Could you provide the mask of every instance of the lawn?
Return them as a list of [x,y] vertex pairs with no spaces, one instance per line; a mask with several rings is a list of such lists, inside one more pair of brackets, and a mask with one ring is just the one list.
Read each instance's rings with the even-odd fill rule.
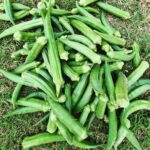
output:
[[[15,86],[15,84],[4,78],[5,77],[0,76],[0,146],[2,150],[21,150],[21,144],[23,137],[45,131],[45,124],[40,125],[35,127],[34,124],[45,114],[41,113],[26,115],[17,116],[10,118],[3,118],[2,116],[12,110],[12,106],[6,100],[11,99],[11,94]],[[133,41],[137,41],[141,46],[141,50],[142,58],[150,62],[150,4],[149,0],[112,0],[110,3],[130,12],[133,18],[127,21],[123,21],[112,16],[109,16],[109,19],[112,25],[122,33],[123,37],[127,39],[129,46]],[[150,150],[150,112],[145,111],[141,111],[136,113],[130,117],[131,123],[132,124],[131,129],[135,134],[143,148],[143,150]],[[0,40],[0,67],[5,69],[10,70],[14,69],[18,64],[21,64],[24,58],[16,60],[11,59],[11,53],[21,47],[21,44],[13,40],[11,36]],[[101,143],[103,148],[107,140],[108,126],[103,121],[95,120],[91,128],[92,131],[91,136],[91,141],[98,143]],[[60,150],[64,149],[65,150],[75,149],[74,147],[70,147],[65,143],[57,143],[38,147],[39,148],[33,148],[33,150],[50,150],[55,149]],[[67,9],[71,9],[75,4],[75,0],[56,0],[59,6]],[[132,145],[125,140],[123,144],[121,144],[119,150],[133,150]],[[11,24],[0,20],[0,32],[12,25]],[[35,2],[39,0],[23,0],[23,3],[30,6],[36,6]],[[126,65],[125,69],[126,74],[130,73],[126,70],[132,70],[132,66],[130,63]],[[150,92],[148,92],[141,98],[146,99],[150,98]],[[150,78],[150,69],[146,72],[145,77]],[[23,94],[29,91],[23,91],[22,95]]]

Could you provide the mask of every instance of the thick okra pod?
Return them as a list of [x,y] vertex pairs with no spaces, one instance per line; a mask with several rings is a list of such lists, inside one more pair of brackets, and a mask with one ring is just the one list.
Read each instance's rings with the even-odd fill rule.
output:
[[142,61],[140,65],[128,76],[128,85],[129,87],[135,83],[144,73],[149,67],[149,63],[146,61]]
[[71,90],[71,84],[67,83],[65,86],[65,90],[66,102],[65,104],[67,109],[68,109],[70,113],[72,109],[72,103]]
[[72,94],[72,108],[74,108],[76,104],[77,104],[81,97],[85,89],[88,82],[89,73],[87,73],[83,75],[82,76],[80,80],[74,90]]
[[128,106],[129,105],[128,92],[128,81],[126,76],[121,72],[119,72],[118,77],[116,84],[115,91],[116,99],[116,103],[117,103],[119,107],[123,107],[123,108]]
[[59,39],[65,44],[72,48],[81,53],[91,60],[93,63],[97,63],[100,64],[101,63],[101,59],[100,56],[84,45],[77,42],[71,41],[64,38]]

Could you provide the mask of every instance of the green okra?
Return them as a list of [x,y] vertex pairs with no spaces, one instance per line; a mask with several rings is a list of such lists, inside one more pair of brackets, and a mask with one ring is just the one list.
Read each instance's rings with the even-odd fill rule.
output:
[[135,53],[135,57],[133,59],[133,64],[136,68],[137,67],[140,65],[141,61],[140,52],[140,47],[139,46],[135,41],[132,46],[132,48]]
[[92,101],[90,105],[91,112],[95,112],[97,107],[97,105],[99,102],[99,97],[97,95],[94,100],[93,99],[93,103]]
[[107,53],[108,52],[111,50],[111,46],[105,41],[102,41],[102,44],[101,49]]
[[55,16],[52,16],[51,18],[53,22],[54,24],[55,22],[55,24],[60,31],[63,32],[64,31],[62,26],[59,21]]
[[66,102],[65,103],[66,107],[69,111],[70,113],[72,110],[72,97],[71,93],[72,95],[71,91],[72,93],[71,88],[71,84],[67,83],[66,85],[65,83],[65,90]]
[[69,54],[64,48],[64,47],[63,43],[58,40],[57,43],[58,50],[60,59],[67,61],[69,59],[68,56],[69,58]]
[[63,16],[64,17],[59,17],[59,21],[64,27],[65,28],[72,34],[74,34],[74,30],[71,25],[70,26],[69,19],[68,18]]
[[37,32],[32,32],[34,33],[30,32],[17,31],[14,35],[14,39],[18,41],[27,41],[25,42],[30,41],[35,41],[36,39],[37,38],[41,36],[42,36],[42,34]]
[[129,13],[118,8],[106,3],[102,2],[98,2],[97,5],[102,9],[103,9],[108,12],[123,19],[129,19],[131,17]]
[[61,142],[66,140],[63,138],[64,137],[58,134],[50,134],[46,132],[44,133],[40,133],[36,135],[27,137],[24,138],[22,144],[23,148],[26,149],[36,146],[43,145],[43,144],[47,144],[55,142]]
[[[96,9],[92,7],[88,6],[83,8],[85,9],[85,10],[91,13],[99,14],[100,12]],[[78,14],[79,12],[78,8],[73,8],[71,11],[72,14]]]
[[122,48],[117,45],[112,45],[112,48],[116,51],[124,51],[125,49],[126,48]]
[[73,66],[81,66],[85,64],[86,63],[88,62],[86,61],[79,61],[81,62],[73,61],[69,61],[68,64],[69,65],[72,67]]
[[94,44],[98,44],[101,45],[101,37],[95,33],[92,29],[82,22],[78,20],[73,19],[72,18],[71,23],[73,26],[74,27],[78,30],[84,35],[88,37]]
[[126,54],[125,52],[119,51],[109,51],[108,53],[107,51],[107,56],[111,58],[112,59],[116,59],[122,61],[129,61],[133,59],[135,55],[135,52],[133,52],[130,54]]
[[16,74],[20,74],[25,71],[31,70],[35,68],[40,65],[40,62],[36,61],[33,61],[33,62],[21,65],[14,70],[13,72]]
[[135,83],[144,73],[149,67],[149,63],[146,61],[142,61],[140,65],[128,76],[128,85],[129,87]]
[[97,1],[98,0],[80,0],[79,3],[81,6],[86,6]]
[[86,105],[88,106],[85,106],[80,116],[79,120],[82,125],[84,125],[86,122],[89,115],[91,111],[90,109],[90,105]]
[[72,48],[84,55],[88,58],[94,63],[96,63],[100,64],[101,62],[100,56],[90,49],[84,45],[77,42],[71,41],[65,38],[62,38],[60,39],[62,43],[63,42],[66,46],[67,45]]
[[128,96],[130,101],[136,98],[141,95],[150,90],[150,85],[145,84],[145,85],[140,86],[130,92]]
[[18,31],[23,31],[35,28],[43,25],[42,19],[40,18],[38,19],[36,19],[29,21],[24,22],[13,26],[3,31],[0,35],[0,39],[13,34]]
[[46,94],[44,92],[36,91],[38,92],[33,92],[28,95],[27,98],[36,98],[45,99],[46,98]]
[[34,44],[34,42],[26,42],[23,46],[24,49],[29,51],[31,48],[32,50],[32,48]]
[[116,62],[118,60],[112,59],[111,59],[108,57],[102,54],[100,54],[101,59],[104,63],[105,61],[110,62]]
[[57,129],[56,120],[57,120],[56,116],[52,110],[50,113],[48,122],[47,127],[47,132],[52,133],[54,133]]
[[88,82],[89,73],[85,73],[87,74],[83,74],[80,79],[80,80],[76,86],[72,93],[72,108],[74,108],[82,96],[83,93],[85,89]]
[[87,124],[87,129],[89,130],[91,125],[93,122],[96,116],[95,113],[92,113],[89,118],[89,120]]
[[87,58],[83,55],[80,53],[76,53],[75,56],[75,60],[76,62],[80,62],[86,60]]
[[51,14],[55,16],[55,15],[58,16],[62,16],[70,14],[71,12],[67,10],[63,9],[58,9],[52,8],[51,13]]
[[49,111],[51,109],[49,105],[45,102],[42,100],[35,98],[21,98],[17,100],[16,105],[26,106],[27,107],[31,107],[39,110],[45,112]]
[[102,119],[104,118],[104,115],[105,113],[108,100],[108,98],[106,94],[104,95],[99,96],[99,100],[96,108],[96,114],[97,118]]
[[72,40],[78,42],[79,42],[86,45],[87,46],[91,49],[95,51],[96,51],[96,45],[92,43],[92,41],[86,37],[82,35],[76,34],[72,34],[74,35],[70,35],[66,37],[70,40]]
[[94,29],[95,33],[96,33],[103,39],[112,44],[124,46],[126,44],[126,40],[122,38],[121,38],[111,35],[105,33],[101,33],[95,30]]
[[12,9],[12,5],[11,0],[4,0],[4,6],[6,14],[9,19],[10,22],[14,25],[15,25],[14,18],[13,14],[14,16]]
[[66,62],[63,62],[62,67],[64,74],[69,77],[72,81],[79,81],[80,77],[79,79],[79,74],[74,71]]
[[82,97],[78,103],[77,104],[74,110],[76,110],[74,111],[78,113],[82,111],[85,106],[89,103],[93,94],[93,89],[91,84],[90,82],[86,88],[85,92],[84,92]]
[[25,49],[22,49],[15,51],[11,54],[11,58],[17,58],[21,56],[25,56],[29,54],[29,51]]
[[44,46],[45,44],[46,46],[47,41],[46,37],[39,37],[36,41],[34,45],[30,51],[30,52],[26,59],[25,63],[30,63],[36,59]]
[[5,118],[9,117],[13,117],[12,116],[25,114],[38,112],[41,110],[30,107],[19,107],[21,108],[16,108],[18,109],[14,110],[11,112],[3,116],[4,118],[7,117]]
[[115,89],[116,103],[117,103],[119,107],[123,107],[124,108],[128,106],[129,105],[128,90],[128,80],[126,76],[121,72],[120,73],[119,71],[118,76],[116,83]]

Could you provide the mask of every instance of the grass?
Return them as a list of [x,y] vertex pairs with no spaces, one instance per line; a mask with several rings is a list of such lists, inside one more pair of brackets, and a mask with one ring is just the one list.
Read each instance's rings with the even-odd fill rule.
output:
[[[39,114],[32,114],[17,116],[10,118],[6,119],[1,116],[11,111],[12,107],[6,100],[10,99],[13,90],[15,86],[12,82],[0,76],[0,137],[0,144],[2,150],[17,150],[21,149],[21,144],[23,137],[45,131],[45,125],[43,124],[36,127],[32,126],[45,114],[37,113]],[[150,57],[148,57],[150,50],[150,28],[149,30],[150,24],[150,9],[148,9],[149,2],[146,0],[134,1],[136,0],[112,0],[111,4],[117,5],[119,7],[129,11],[132,15],[131,19],[127,21],[123,21],[110,15],[109,16],[109,21],[113,24],[114,28],[118,29],[128,41],[129,46],[133,41],[137,41],[141,46],[142,58],[148,60],[150,63]],[[144,111],[140,111],[131,116],[130,118],[132,126],[131,127],[132,130],[136,135],[142,146],[144,150],[150,149],[150,112]],[[11,70],[15,67],[22,62],[23,58],[18,60],[12,60],[10,56],[13,51],[19,49],[22,45],[16,42],[10,37],[0,40],[0,67],[6,69]],[[91,141],[99,143],[105,144],[107,140],[108,126],[103,121],[95,120],[91,127],[92,133],[91,137]],[[75,149],[74,147],[70,147],[65,143],[58,143],[54,144],[50,144],[38,147],[39,148],[33,148],[33,150],[44,150],[63,149],[67,150],[71,149]],[[75,4],[74,0],[57,0],[58,5],[64,8],[71,9]],[[118,149],[125,150],[133,150],[132,146],[129,142],[125,140],[123,144]],[[9,27],[12,24],[0,21],[0,31],[1,31]],[[36,6],[35,0],[24,0],[23,3],[29,5]],[[126,64],[126,73],[128,74],[127,70],[131,70],[132,68],[131,64]],[[148,92],[141,98],[146,99],[150,98],[150,92]],[[145,77],[150,78],[150,69],[146,72]]]

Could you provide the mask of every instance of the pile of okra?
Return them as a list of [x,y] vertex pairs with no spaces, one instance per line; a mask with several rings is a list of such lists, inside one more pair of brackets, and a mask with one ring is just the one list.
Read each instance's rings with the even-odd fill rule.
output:
[[[141,78],[145,72],[149,67],[149,63],[140,57],[140,46],[135,42],[131,45],[127,47],[126,41],[118,30],[112,27],[107,18],[108,13],[125,20],[131,18],[129,13],[107,3],[102,2],[99,0],[81,0],[76,3],[76,7],[70,11],[60,8],[55,2],[55,0],[42,0],[37,4],[37,8],[31,8],[20,3],[13,3],[9,0],[4,0],[0,5],[0,19],[11,22],[12,26],[0,33],[0,39],[8,36],[13,35],[14,40],[24,43],[22,49],[14,51],[11,56],[14,60],[24,56],[25,61],[14,70],[8,71],[0,69],[0,73],[17,84],[12,95],[10,102],[13,106],[13,111],[3,116],[10,117],[23,114],[43,112],[44,117],[39,119],[36,125],[44,123],[46,127],[46,131],[32,136],[25,137],[22,143],[23,149],[27,149],[31,147],[54,142],[66,142],[70,145],[83,149],[100,149],[102,143],[90,143],[90,125],[94,122],[95,118],[103,120],[109,125],[107,143],[104,145],[106,150],[116,149],[126,137],[137,150],[143,150],[139,142],[134,134],[130,129],[131,123],[127,116],[139,110],[150,110],[150,100],[137,99],[140,96],[150,89],[150,79]],[[134,70],[127,76],[124,72],[124,64],[130,61],[133,65]],[[25,86],[34,88],[36,92],[32,92],[23,97],[21,93]]]

